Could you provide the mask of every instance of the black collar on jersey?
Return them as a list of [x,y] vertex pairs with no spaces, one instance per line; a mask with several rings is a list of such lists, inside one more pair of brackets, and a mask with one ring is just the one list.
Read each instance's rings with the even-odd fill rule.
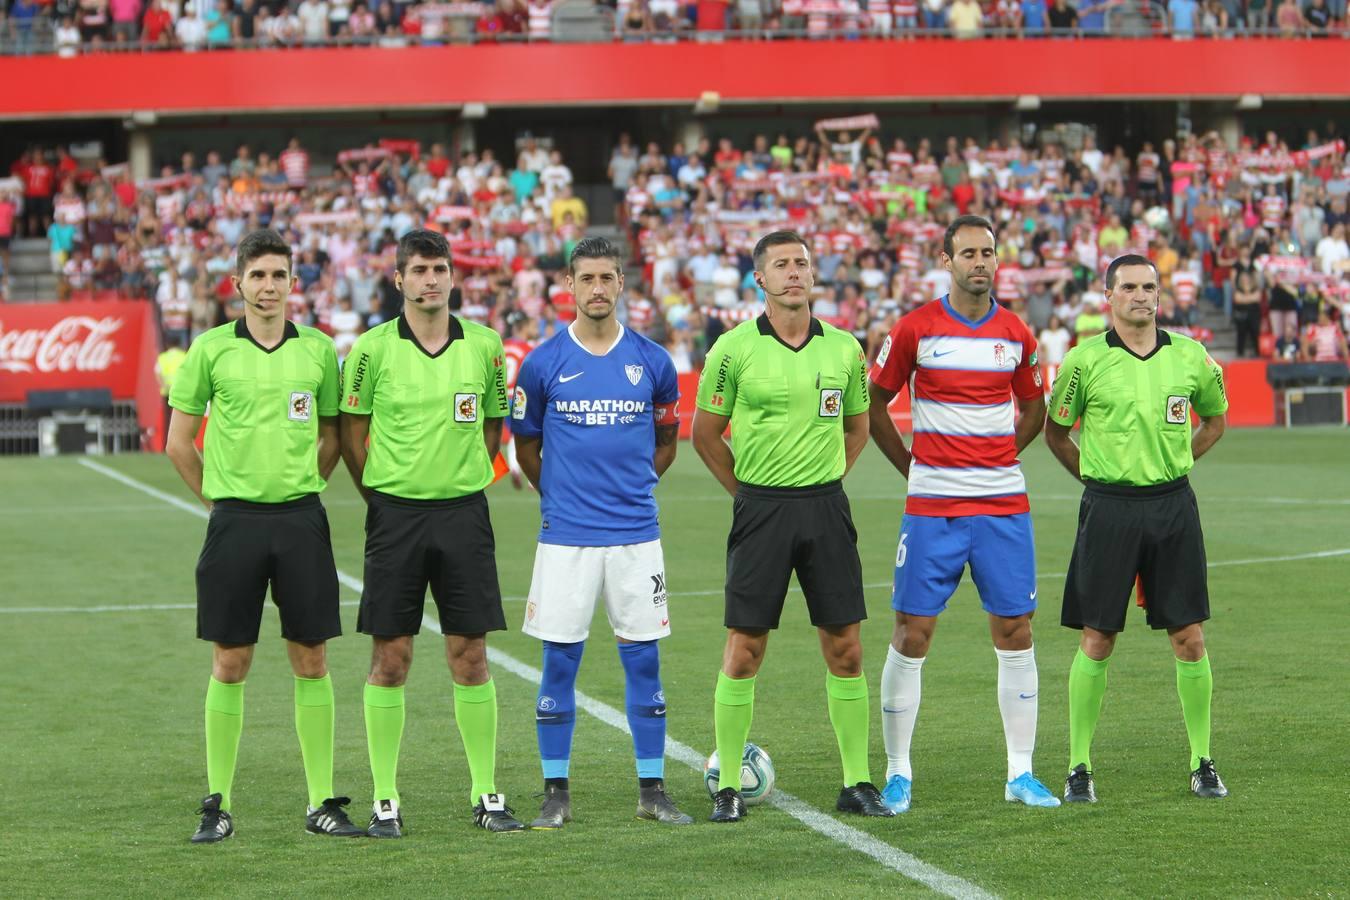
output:
[[430,358],[436,358],[443,354],[455,341],[464,338],[464,331],[463,326],[459,319],[451,314],[449,318],[449,336],[445,345],[435,353],[429,352],[418,340],[404,316],[400,315],[397,319],[397,325],[399,336],[404,339],[411,341],[418,349]]
[[823,336],[823,327],[817,318],[811,316],[807,339],[799,346],[794,347],[782,339],[774,330],[767,314],[761,314],[756,320],[758,330],[761,335],[771,336],[781,344],[794,352],[798,352],[805,347],[814,336]]
[[265,347],[256,340],[247,328],[246,319],[242,317],[236,320],[235,333],[237,338],[247,339],[261,350],[269,354],[280,348],[289,339],[299,337],[298,327],[292,322],[287,320],[284,325],[282,340],[272,348]]
[[1141,356],[1125,344],[1114,328],[1106,332],[1106,342],[1110,347],[1122,349],[1138,359],[1145,361],[1149,359],[1163,347],[1171,344],[1169,333],[1161,329],[1157,329],[1157,342],[1154,349],[1147,355]]

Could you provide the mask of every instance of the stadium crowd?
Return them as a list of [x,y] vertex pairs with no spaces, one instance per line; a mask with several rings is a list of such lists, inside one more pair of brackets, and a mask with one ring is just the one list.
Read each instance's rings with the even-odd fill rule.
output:
[[[616,0],[599,4],[619,40],[676,40],[684,36],[707,39],[710,33],[770,37],[786,35],[841,36],[852,38],[1083,35],[1162,33],[1179,38],[1257,33],[1290,37],[1324,37],[1344,30],[1346,0],[1077,0],[783,0]],[[9,38],[4,47],[10,53],[56,52],[64,57],[114,48],[209,50],[238,46],[297,47],[328,45],[369,45],[399,47],[469,41],[515,40],[548,41],[553,35],[555,0],[495,0],[491,3],[376,0],[29,0],[5,0],[0,7],[0,37]]]
[[[1048,131],[1035,147],[950,137],[938,143],[880,139],[874,115],[819,121],[812,135],[758,135],[744,148],[725,138],[642,147],[623,134],[608,163],[614,210],[633,257],[622,310],[629,325],[666,344],[683,372],[699,368],[703,352],[724,328],[761,310],[749,254],[757,235],[786,226],[808,235],[817,267],[814,311],[857,335],[872,357],[898,316],[948,289],[939,254],[943,228],[958,214],[977,213],[997,223],[999,260],[995,294],[1041,337],[1044,361],[1054,366],[1076,339],[1109,328],[1100,277],[1110,259],[1126,252],[1144,252],[1158,265],[1163,292],[1159,321],[1208,340],[1201,314],[1205,304],[1225,311],[1237,329],[1237,354],[1309,359],[1344,352],[1330,334],[1313,340],[1317,327],[1343,329],[1350,310],[1350,251],[1346,238],[1350,167],[1343,142],[1310,132],[1296,151],[1273,133],[1230,148],[1215,133],[1144,143],[1138,153],[1097,147],[1090,132]],[[566,287],[564,260],[591,223],[591,210],[574,191],[573,173],[558,151],[524,137],[513,162],[498,159],[490,148],[451,157],[445,147],[392,139],[315,161],[296,139],[276,153],[240,146],[231,154],[185,155],[155,178],[136,182],[126,165],[81,165],[64,149],[32,148],[0,183],[0,247],[14,234],[46,235],[61,296],[148,298],[157,302],[165,342],[180,344],[243,311],[229,281],[236,241],[254,227],[275,227],[298,248],[290,316],[331,332],[343,354],[361,332],[398,313],[401,299],[391,280],[398,236],[423,224],[446,231],[454,251],[459,314],[526,337],[547,337],[576,315]]]

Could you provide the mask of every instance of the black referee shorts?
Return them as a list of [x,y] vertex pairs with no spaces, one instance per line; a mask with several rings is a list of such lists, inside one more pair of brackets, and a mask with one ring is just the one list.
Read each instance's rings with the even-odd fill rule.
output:
[[777,629],[790,579],[794,569],[804,593],[813,626],[836,626],[857,623],[866,618],[861,568],[849,503],[839,480],[829,483],[798,488],[772,488],[741,484],[734,502],[733,521],[728,540],[724,625],[747,630]]
[[1210,618],[1207,584],[1207,562],[1196,498],[1185,476],[1177,480],[1156,486],[1136,487],[1086,482],[1080,506],[1078,530],[1064,593],[1061,624],[1073,628],[1089,627],[1109,633],[1124,631],[1126,615],[1137,577],[1144,597],[1147,622],[1154,629],[1177,628]]
[[380,637],[412,636],[420,631],[428,585],[437,606],[443,634],[476,634],[506,629],[495,562],[495,541],[485,495],[481,491],[452,500],[413,500],[374,492],[367,507],[364,584],[358,619],[358,631]]
[[291,501],[273,504],[224,499],[214,503],[196,570],[198,638],[225,644],[254,644],[258,640],[265,596],[269,583],[280,614],[282,636],[287,640],[306,643],[320,642],[340,635],[339,591],[327,517],[317,494]]

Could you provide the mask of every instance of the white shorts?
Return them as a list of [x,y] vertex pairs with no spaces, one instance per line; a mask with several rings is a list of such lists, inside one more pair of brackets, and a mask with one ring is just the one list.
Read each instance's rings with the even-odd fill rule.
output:
[[580,547],[538,543],[523,627],[524,634],[559,643],[576,643],[587,639],[597,600],[603,595],[608,619],[616,636],[632,641],[649,641],[670,635],[670,628],[662,548],[659,539],[645,543],[604,547]]

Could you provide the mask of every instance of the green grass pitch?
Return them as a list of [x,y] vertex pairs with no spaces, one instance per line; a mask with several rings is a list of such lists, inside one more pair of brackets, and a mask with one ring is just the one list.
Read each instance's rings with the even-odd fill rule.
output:
[[[423,631],[411,677],[400,776],[408,834],[402,842],[336,841],[303,833],[304,784],[292,721],[291,680],[274,612],[269,610],[249,686],[234,803],[237,835],[218,847],[188,845],[205,783],[201,713],[210,649],[194,639],[193,568],[205,523],[199,518],[71,459],[0,459],[0,626],[5,654],[0,673],[0,892],[9,897],[236,896],[784,896],[929,895],[931,890],[849,846],[862,833],[999,896],[1346,896],[1350,870],[1347,598],[1350,594],[1350,436],[1343,430],[1231,431],[1192,474],[1206,528],[1214,618],[1206,631],[1215,673],[1214,754],[1233,796],[1222,802],[1199,802],[1187,794],[1187,750],[1166,637],[1148,630],[1136,610],[1118,646],[1095,750],[1099,805],[1033,811],[1003,802],[1004,748],[995,695],[995,660],[974,588],[964,582],[943,617],[924,676],[924,702],[915,739],[913,812],[891,820],[840,819],[854,830],[832,839],[774,807],[758,807],[742,826],[711,826],[701,775],[678,761],[667,763],[668,788],[698,823],[680,830],[635,820],[635,774],[628,735],[579,712],[572,772],[575,823],[560,833],[486,834],[470,825],[467,778],[440,637]],[[659,489],[674,633],[662,650],[671,737],[707,754],[713,746],[712,693],[723,641],[720,590],[730,504],[687,444]],[[831,818],[840,780],[816,638],[795,591],[760,676],[752,735],[774,758],[780,787]],[[1024,454],[1036,528],[1042,611],[1036,626],[1042,697],[1036,771],[1057,792],[1067,764],[1066,680],[1077,634],[1057,626],[1060,589],[1076,520],[1077,488],[1039,441]],[[846,483],[858,528],[871,617],[862,631],[873,707],[893,618],[887,601],[904,483],[870,447]],[[371,801],[360,701],[369,641],[354,633],[356,593],[343,587],[345,636],[329,645],[338,719],[336,783],[363,824]],[[503,483],[489,490],[510,631],[491,636],[490,646],[537,667],[539,646],[519,633],[538,523],[537,498]],[[531,715],[535,685],[497,665],[500,718],[498,785],[523,819],[533,816],[541,783]],[[325,493],[339,569],[361,578],[363,510],[344,472]],[[601,613],[594,626],[578,689],[622,712],[622,671]],[[127,455],[97,463],[175,497],[191,499],[164,457]],[[871,762],[875,781],[885,774],[878,712],[874,709]]]

